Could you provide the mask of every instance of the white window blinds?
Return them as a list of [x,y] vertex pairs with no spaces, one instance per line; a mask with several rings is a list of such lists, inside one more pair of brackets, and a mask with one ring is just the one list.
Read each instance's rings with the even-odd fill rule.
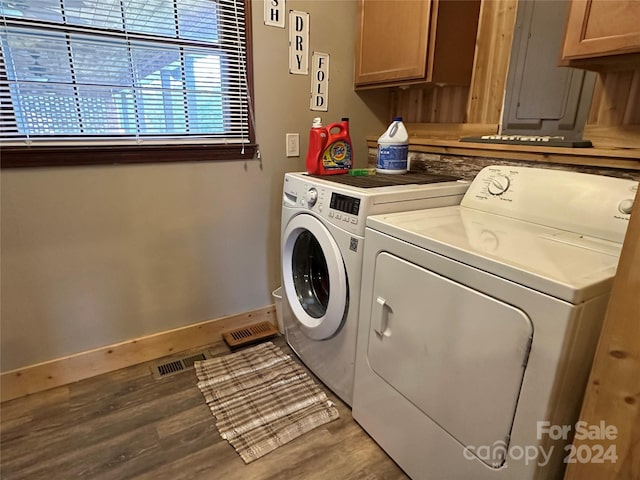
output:
[[157,143],[194,141],[198,142],[249,143],[249,104],[246,71],[246,46],[244,1],[237,0],[0,0],[2,23],[0,27],[1,56],[0,61],[0,139],[11,144],[22,143]]

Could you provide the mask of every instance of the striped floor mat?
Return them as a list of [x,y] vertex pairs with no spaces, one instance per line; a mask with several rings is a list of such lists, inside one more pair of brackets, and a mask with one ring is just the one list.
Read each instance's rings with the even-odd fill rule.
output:
[[340,417],[334,405],[300,365],[271,342],[266,342],[239,352],[195,363],[198,386],[216,419],[216,425],[221,436],[231,444],[246,463],[250,463],[305,433]]

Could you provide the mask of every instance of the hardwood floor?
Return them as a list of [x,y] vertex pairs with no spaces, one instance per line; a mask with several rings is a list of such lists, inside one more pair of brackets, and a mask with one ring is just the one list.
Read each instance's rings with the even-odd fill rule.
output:
[[[0,477],[4,480],[128,479],[171,480],[194,479],[248,480],[285,479],[324,480],[328,479],[399,480],[408,478],[352,419],[350,410],[332,394],[328,392],[339,409],[341,419],[317,428],[246,466],[229,444],[218,435],[213,417],[196,385],[195,372],[191,370],[160,379],[153,378],[150,368],[155,362],[148,362],[4,403],[0,407]],[[225,344],[220,341],[207,349],[216,356],[230,352]],[[274,342],[290,352],[283,339],[279,338]]]

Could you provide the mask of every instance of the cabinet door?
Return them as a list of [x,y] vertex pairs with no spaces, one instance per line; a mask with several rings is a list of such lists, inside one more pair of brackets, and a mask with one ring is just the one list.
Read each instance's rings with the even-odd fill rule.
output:
[[640,0],[573,0],[570,7],[562,56],[563,60],[577,59],[640,52]]
[[424,78],[426,73],[427,49],[431,1],[425,0],[360,0],[360,22],[356,46],[355,73],[355,85],[362,85]]
[[355,87],[381,87],[429,82],[454,85],[469,85],[471,79],[480,6],[480,0],[360,0],[360,20],[356,44]]

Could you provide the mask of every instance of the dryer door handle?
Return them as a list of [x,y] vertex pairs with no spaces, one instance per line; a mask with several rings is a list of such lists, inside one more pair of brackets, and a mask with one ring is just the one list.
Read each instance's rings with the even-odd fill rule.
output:
[[386,299],[382,297],[377,297],[376,302],[377,309],[377,314],[375,319],[374,332],[380,337],[390,336],[391,333],[389,329],[389,314],[391,310],[387,303]]

